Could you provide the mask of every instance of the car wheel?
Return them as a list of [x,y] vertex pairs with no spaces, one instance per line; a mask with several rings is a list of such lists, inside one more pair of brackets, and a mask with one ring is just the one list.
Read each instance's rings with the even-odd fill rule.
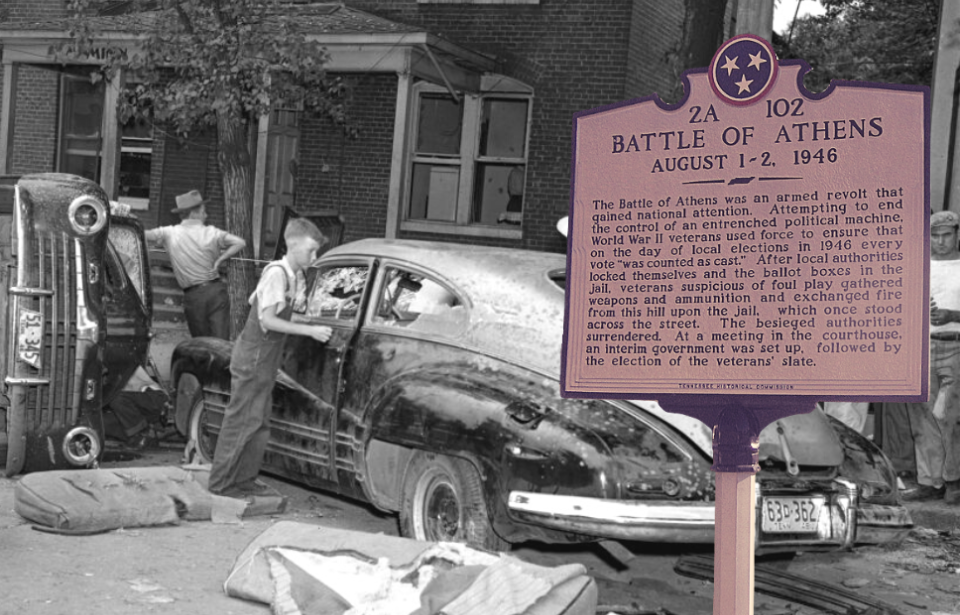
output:
[[220,426],[212,424],[212,412],[206,407],[202,389],[198,388],[191,399],[188,428],[188,441],[193,443],[195,454],[192,461],[205,464],[212,463]]
[[402,502],[399,514],[401,535],[418,540],[436,542],[440,541],[466,543],[472,546],[494,551],[508,550],[510,546],[495,533],[489,521],[479,474],[472,464],[463,460],[420,452],[414,455],[407,468],[403,485]]

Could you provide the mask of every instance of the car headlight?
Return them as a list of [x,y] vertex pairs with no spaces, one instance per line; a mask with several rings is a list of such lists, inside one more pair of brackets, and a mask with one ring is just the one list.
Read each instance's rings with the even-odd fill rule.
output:
[[100,201],[92,196],[82,195],[72,201],[68,210],[69,221],[74,230],[81,235],[91,235],[100,231],[105,225],[107,221],[107,214],[106,209]]

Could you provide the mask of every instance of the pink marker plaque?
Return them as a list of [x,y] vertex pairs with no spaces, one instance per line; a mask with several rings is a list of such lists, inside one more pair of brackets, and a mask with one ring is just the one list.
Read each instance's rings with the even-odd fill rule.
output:
[[562,378],[564,394],[573,397],[658,398],[662,403],[672,395],[800,396],[818,400],[920,400],[926,398],[929,302],[928,89],[837,81],[825,93],[813,94],[802,87],[803,61],[779,62],[767,40],[747,35],[728,40],[718,51],[709,68],[685,72],[686,96],[678,105],[666,105],[654,96],[582,112],[575,116],[573,178],[568,240],[569,278]]
[[803,61],[779,63],[769,41],[745,34],[724,42],[707,69],[685,72],[686,97],[677,105],[665,105],[655,96],[583,112],[575,115],[572,194],[568,229],[568,282],[561,389],[565,397],[657,399],[664,409],[696,417],[713,428],[713,468],[716,473],[714,615],[753,614],[753,554],[758,500],[755,477],[760,429],[783,417],[812,410],[815,400],[883,400],[926,401],[928,389],[929,271],[928,88],[833,82],[825,93],[813,94],[802,88]]

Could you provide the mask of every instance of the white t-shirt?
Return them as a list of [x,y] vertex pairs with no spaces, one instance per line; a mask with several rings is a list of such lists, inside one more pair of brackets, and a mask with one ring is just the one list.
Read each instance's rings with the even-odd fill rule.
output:
[[[960,259],[952,260],[931,260],[930,281],[930,292],[939,309],[960,310]],[[936,326],[931,325],[930,329],[931,333],[940,332],[960,332],[960,323],[952,322],[944,325]]]
[[201,283],[218,279],[220,273],[213,269],[214,264],[228,245],[226,231],[207,225],[197,219],[186,219],[178,225],[161,227],[144,232],[147,240],[162,244],[168,253],[176,280],[181,288],[187,288]]

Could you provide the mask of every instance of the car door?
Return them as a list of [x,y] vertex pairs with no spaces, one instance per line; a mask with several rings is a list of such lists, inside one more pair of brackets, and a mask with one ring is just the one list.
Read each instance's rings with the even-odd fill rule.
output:
[[373,278],[371,259],[339,259],[323,263],[309,272],[304,311],[294,314],[295,321],[330,326],[333,334],[325,344],[308,336],[290,335],[286,345],[280,384],[275,391],[275,404],[272,425],[272,446],[286,455],[284,472],[298,475],[306,482],[326,486],[339,484],[338,471],[353,472],[352,461],[345,467],[337,461],[345,456],[343,451],[337,452],[335,429],[344,383],[342,377],[369,293],[369,285]]

